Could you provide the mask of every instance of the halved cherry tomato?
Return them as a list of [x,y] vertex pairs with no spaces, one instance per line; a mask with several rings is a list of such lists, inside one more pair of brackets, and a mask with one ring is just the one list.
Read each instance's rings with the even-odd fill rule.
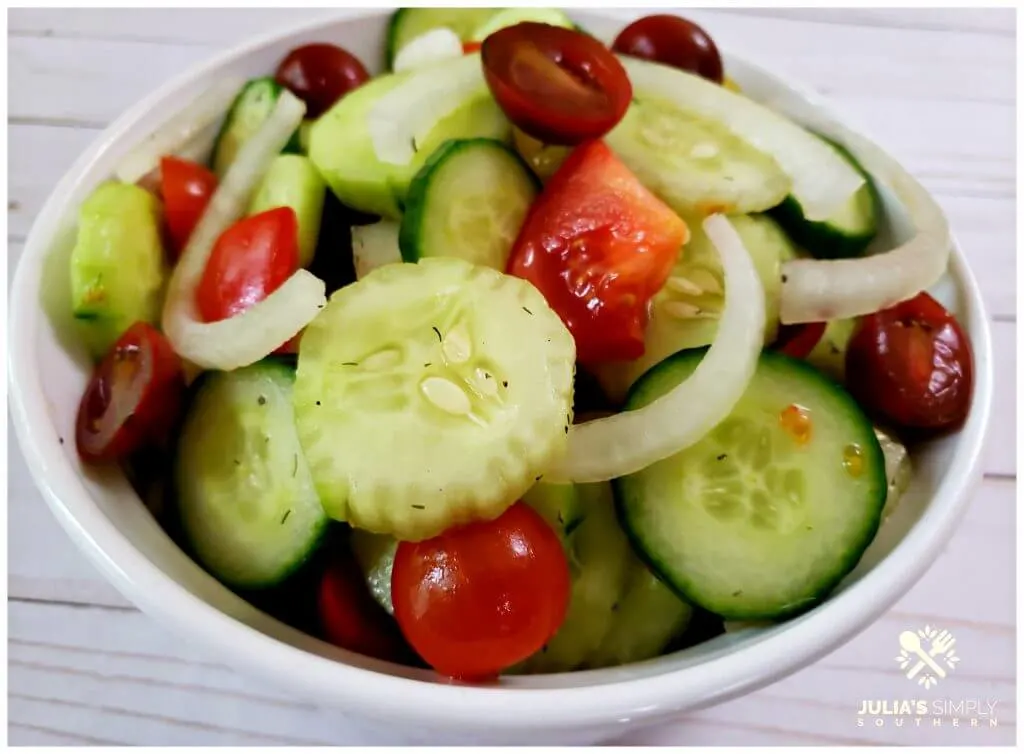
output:
[[401,662],[411,659],[411,652],[394,620],[370,595],[356,561],[346,549],[336,553],[321,577],[317,602],[320,626],[323,637],[333,644],[364,655],[388,661]]
[[649,301],[665,283],[689,232],[683,220],[646,189],[602,141],[593,141],[577,147],[557,170],[531,208],[510,255],[507,271],[535,284],[575,337],[578,361],[585,363],[634,359],[643,354]]
[[496,519],[455,527],[428,541],[399,543],[392,573],[392,595],[396,618],[406,639],[425,661],[442,674],[466,680],[484,680],[539,651],[563,623],[569,599],[570,579],[565,553],[556,534],[538,513],[519,501]]
[[793,325],[782,325],[779,329],[777,338],[772,348],[793,358],[798,359],[806,358],[814,349],[820,340],[826,329],[826,323],[821,322]]
[[956,427],[965,420],[970,406],[973,382],[973,359],[970,343],[955,317],[927,293],[922,292],[914,298],[882,311],[866,316],[848,344],[846,359],[846,382],[851,393],[870,414],[898,429],[942,430]]
[[197,289],[197,306],[204,321],[211,322],[222,320],[244,311],[265,298],[284,283],[299,267],[296,214],[291,207],[279,207],[243,219],[226,230],[217,240]]
[[704,29],[689,20],[667,14],[658,14],[642,18],[627,26],[618,36],[613,44],[613,50],[628,55],[654,61],[693,73],[720,84],[723,83],[723,66],[717,46]]
[[185,381],[181,362],[167,338],[149,324],[141,321],[134,324],[123,333],[95,370],[80,402],[76,423],[76,443],[79,454],[85,461],[98,462],[121,460],[148,444],[163,441],[173,428],[180,414],[185,392]]
[[632,98],[632,88],[623,66],[608,49],[596,39],[574,30],[535,22],[524,22],[500,30],[487,37],[482,45],[482,60],[486,81],[496,100],[510,120],[523,131],[548,144],[575,144],[604,135],[621,120]]
[[306,118],[315,118],[328,110],[344,95],[366,82],[370,77],[364,66],[355,56],[338,46],[326,43],[314,43],[291,50],[279,66],[275,74],[275,80],[305,102],[307,106]]
[[161,181],[160,192],[163,199],[167,227],[176,256],[183,250],[217,187],[217,177],[203,165],[175,157],[163,157],[161,161],[160,171]]

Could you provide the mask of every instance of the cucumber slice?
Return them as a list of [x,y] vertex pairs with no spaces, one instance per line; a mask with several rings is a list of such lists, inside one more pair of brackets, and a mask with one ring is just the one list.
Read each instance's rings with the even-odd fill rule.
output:
[[449,28],[458,35],[461,40],[467,41],[471,33],[499,10],[494,8],[400,8],[392,15],[387,32],[386,50],[387,68],[393,68],[396,55],[405,45],[429,31],[441,27]]
[[671,642],[683,634],[693,614],[693,608],[681,599],[634,556],[630,577],[624,595],[617,604],[611,627],[597,651],[589,657],[586,666],[592,668],[612,667],[647,660],[660,655]]
[[855,331],[858,319],[848,319],[832,320],[828,322],[820,340],[806,357],[806,361],[842,385],[845,378],[845,360],[848,343]]
[[550,8],[508,8],[496,12],[474,30],[469,37],[469,41],[480,42],[498,30],[525,22],[535,22],[567,28],[575,28],[574,22],[561,10]]
[[70,257],[70,270],[72,309],[80,333],[94,358],[101,358],[127,328],[137,321],[159,322],[164,287],[168,272],[161,240],[160,206],[153,194],[134,184],[106,183],[96,188],[80,207],[76,242]]
[[308,118],[303,120],[297,132],[298,152],[304,155],[308,155],[310,138],[312,128],[316,121]]
[[[382,98],[408,84],[413,77],[426,74],[422,69],[376,77],[344,97],[311,127],[309,156],[338,199],[348,207],[394,220],[401,219],[404,200],[412,179],[441,144],[450,139],[473,138],[492,138],[507,142],[511,140],[511,126],[481,81],[481,87],[467,95],[459,106],[430,125],[429,134],[412,144],[414,154],[407,164],[387,164],[378,157],[371,135],[370,112]],[[426,72],[430,77],[447,75],[449,63],[439,63]],[[408,121],[417,118],[415,111],[400,116]]]
[[395,538],[385,535],[375,534],[359,529],[352,529],[350,536],[350,545],[355,558],[364,575],[369,590],[374,599],[390,614],[394,614],[391,585],[391,579],[398,542]]
[[[835,151],[797,124],[767,107],[694,74],[672,67],[620,54],[618,58],[626,70],[634,89],[643,101],[647,94],[706,121],[711,121],[766,157],[786,174],[784,193],[791,193],[798,198],[808,217],[817,220],[828,218],[863,184],[863,178],[850,168]],[[739,201],[733,212],[742,212],[741,204],[764,204],[753,199],[768,195],[763,186],[756,186],[753,165],[740,173],[751,179],[738,193],[734,190],[722,196],[733,200],[721,206],[727,207]],[[670,122],[665,124],[658,140],[672,142]],[[780,196],[768,206],[772,206],[784,198]]]
[[772,212],[795,241],[817,258],[831,259],[862,256],[877,234],[879,217],[881,213],[881,200],[873,179],[843,146],[825,137],[818,137],[841,157],[850,168],[864,179],[863,185],[853,193],[838,211],[826,220],[816,222],[807,219],[798,199],[791,194]]
[[404,74],[374,77],[345,96],[329,110],[318,118],[311,128],[309,136],[309,157],[337,198],[344,204],[353,209],[390,218],[399,218],[401,214],[389,181],[390,170],[377,159],[367,124],[367,115],[376,101],[403,81]]
[[[645,332],[645,351],[641,357],[631,362],[599,366],[596,371],[604,389],[614,400],[621,400],[630,386],[646,371],[673,353],[707,345],[714,341],[724,303],[724,275],[718,253],[698,221],[690,221],[691,234],[667,283],[652,300],[651,317]],[[796,248],[776,223],[766,215],[734,216],[729,219],[751,256],[764,288],[766,312],[765,343],[775,340],[779,321],[782,264],[798,255]]]
[[261,589],[278,584],[299,568],[315,552],[328,525],[296,433],[292,405],[294,369],[281,360],[269,359],[232,372],[208,372],[202,377],[178,440],[175,476],[182,529],[196,557],[217,579],[234,588]]
[[[853,399],[841,388],[804,363],[773,352],[763,352],[751,385],[729,417],[697,444],[665,460],[615,482],[620,517],[636,549],[656,573],[689,602],[731,620],[775,619],[802,612],[822,600],[856,564],[877,531],[886,495],[885,459],[871,423]],[[631,390],[627,411],[646,405],[688,377],[706,353],[706,349],[678,353],[652,370]]]
[[356,278],[361,279],[377,268],[387,264],[402,263],[402,256],[399,247],[399,224],[393,221],[383,220],[376,223],[351,227],[352,247]]
[[459,260],[436,258],[413,264],[387,265],[334,294],[324,311],[306,329],[300,345],[295,400],[298,431],[327,514],[354,526],[406,540],[426,539],[457,523],[496,516],[520,497],[564,451],[570,422],[575,348],[571,335],[537,290],[526,281]]
[[522,496],[522,501],[539,513],[560,536],[566,537],[572,534],[584,519],[586,512],[583,499],[577,486],[570,483],[562,484],[539,482]]
[[264,176],[251,201],[248,214],[252,215],[271,209],[284,206],[291,207],[296,215],[298,226],[298,243],[300,266],[307,267],[311,264],[316,249],[324,203],[326,184],[308,158],[297,154],[283,154],[275,158]]
[[587,515],[567,542],[567,552],[572,578],[569,607],[563,624],[544,648],[513,669],[513,673],[542,673],[567,672],[580,668],[601,645],[611,628],[617,604],[623,595],[634,559],[627,538],[616,520],[611,488],[608,483],[578,485]]
[[684,110],[657,95],[639,90],[623,119],[605,138],[608,145],[637,176],[643,184],[679,214],[704,216],[718,212],[736,214],[759,212],[778,205],[791,190],[790,180],[773,158],[759,151],[717,122]]
[[422,258],[441,256],[455,257],[504,271],[513,245],[528,211],[538,192],[538,184],[528,168],[516,154],[501,142],[489,139],[449,140],[433,154],[412,182],[406,200],[399,238],[402,257],[410,263]]
[[[232,104],[216,138],[213,149],[211,167],[218,178],[222,178],[243,144],[256,133],[273,111],[283,87],[272,78],[265,77],[250,80],[245,85]],[[298,129],[284,149],[285,152],[301,152]]]

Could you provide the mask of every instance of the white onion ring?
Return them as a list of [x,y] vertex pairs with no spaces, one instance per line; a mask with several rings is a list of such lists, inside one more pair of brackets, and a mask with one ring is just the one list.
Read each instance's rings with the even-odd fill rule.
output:
[[545,481],[586,483],[604,481],[636,472],[693,445],[728,416],[745,391],[755,371],[763,340],[765,313],[764,290],[750,256],[737,233],[724,215],[716,214],[704,219],[703,228],[721,256],[725,279],[725,303],[714,342],[692,375],[669,392],[644,407],[573,426],[569,434],[567,453],[557,468],[545,474]]
[[942,210],[924,187],[893,159],[869,141],[843,128],[841,141],[878,183],[887,186],[901,202],[915,230],[913,238],[890,251],[862,258],[834,260],[797,259],[786,262],[782,267],[780,318],[783,324],[823,321],[861,316],[887,308],[912,297],[934,284],[945,272],[952,243],[948,223]]
[[165,156],[174,155],[189,159],[196,159],[212,142],[217,121],[221,119],[242,86],[243,80],[235,77],[219,80],[197,97],[122,158],[114,170],[116,178],[125,183],[136,183],[159,167],[160,159]]
[[367,124],[375,154],[381,162],[397,165],[409,165],[415,156],[418,143],[422,144],[438,122],[450,114],[476,93],[486,91],[479,52],[405,74],[408,78],[382,96],[371,108],[367,116]]
[[298,270],[278,289],[248,310],[226,319],[210,323],[203,322],[197,311],[196,291],[215,243],[224,231],[244,214],[251,195],[272,161],[286,145],[305,114],[305,104],[287,90],[283,90],[270,116],[255,134],[244,143],[214,194],[175,267],[169,286],[162,319],[163,329],[178,354],[198,366],[207,369],[231,370],[253,363],[269,354],[301,331],[326,304],[324,283],[306,270]]

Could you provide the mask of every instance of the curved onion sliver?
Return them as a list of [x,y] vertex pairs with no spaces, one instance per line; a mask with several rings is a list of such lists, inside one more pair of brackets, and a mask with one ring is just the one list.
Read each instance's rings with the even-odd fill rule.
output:
[[946,271],[951,245],[948,223],[941,209],[923,186],[895,161],[872,143],[844,129],[841,140],[878,183],[888,186],[903,205],[915,230],[914,238],[890,251],[862,258],[835,260],[796,259],[785,263],[782,268],[780,319],[783,324],[823,321],[856,317],[882,310],[914,296],[934,284]]
[[599,482],[633,473],[691,446],[727,417],[746,389],[754,373],[762,346],[765,312],[763,287],[750,257],[737,233],[725,216],[715,214],[704,220],[704,230],[721,255],[726,285],[725,305],[714,342],[692,375],[669,392],[641,409],[621,413],[573,426],[569,434],[568,451],[559,466],[545,474],[545,481]]
[[244,213],[251,195],[273,159],[285,146],[305,114],[305,104],[285,89],[266,122],[240,149],[192,234],[174,270],[169,286],[162,319],[163,330],[180,356],[202,368],[228,370],[248,365],[266,356],[301,331],[326,304],[324,283],[305,270],[299,270],[268,297],[244,312],[221,321],[206,323],[199,317],[195,300],[196,290],[216,241],[223,232]]

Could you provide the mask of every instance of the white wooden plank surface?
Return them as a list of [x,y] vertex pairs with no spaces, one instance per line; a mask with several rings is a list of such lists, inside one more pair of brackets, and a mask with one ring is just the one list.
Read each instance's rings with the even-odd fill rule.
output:
[[[1012,10],[755,10],[690,11],[720,42],[822,91],[917,174],[942,203],[977,275],[995,322],[996,416],[984,463],[988,475],[959,531],[927,576],[887,615],[830,657],[759,693],[684,718],[679,723],[633,734],[623,744],[795,744],[830,743],[1005,744],[1014,740],[1016,724],[1014,539],[1016,478],[1016,358],[1014,76],[1015,19]],[[9,739],[15,744],[265,744],[369,743],[382,740],[330,711],[318,710],[216,665],[138,613],[84,561],[60,530],[35,490],[14,442],[9,452]],[[9,13],[9,262],[15,262],[34,216],[56,181],[108,121],[158,83],[236,40],[322,11],[279,10],[221,11],[171,10],[101,12],[36,9]],[[916,689],[896,672],[892,660],[899,632],[927,621],[955,629],[964,662],[943,688],[951,698],[987,698],[999,701],[999,727],[992,729],[857,727],[859,700],[905,698]]]

